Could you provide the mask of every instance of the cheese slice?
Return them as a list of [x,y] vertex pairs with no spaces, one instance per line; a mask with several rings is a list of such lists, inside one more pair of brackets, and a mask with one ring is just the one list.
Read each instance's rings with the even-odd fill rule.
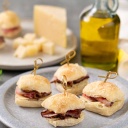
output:
[[67,40],[66,33],[67,23],[66,10],[63,8],[51,6],[37,5],[34,8],[34,27],[35,33],[39,36],[43,36],[52,41],[58,45],[59,45],[65,48],[67,47]]

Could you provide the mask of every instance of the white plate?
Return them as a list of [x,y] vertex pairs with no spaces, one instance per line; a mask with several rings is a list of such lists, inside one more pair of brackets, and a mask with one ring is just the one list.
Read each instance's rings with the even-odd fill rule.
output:
[[[6,47],[4,47],[4,48],[0,50],[0,67],[1,69],[18,70],[32,69],[34,64],[34,60],[40,57],[41,58],[43,59],[43,65],[41,67],[51,66],[52,65],[56,64],[60,62],[64,59],[66,53],[67,53],[72,50],[75,50],[77,46],[77,40],[75,36],[70,29],[67,29],[67,43],[68,45],[66,49],[59,46],[56,46],[55,50],[55,54],[52,56],[42,53],[41,53],[34,57],[32,57],[21,59],[17,58],[13,56],[14,50],[12,47],[12,40],[6,40]],[[32,21],[27,21],[27,20],[22,22],[23,34],[30,32],[33,32],[33,25]]]
[[[15,94],[14,96],[15,91],[16,83],[20,76],[20,75],[11,79],[5,83],[0,87],[0,121],[1,121],[8,126],[14,128],[53,128],[45,119],[41,117],[41,114],[40,114],[43,109],[44,108],[25,108],[19,107],[15,104],[14,100]],[[119,77],[115,78],[117,79],[109,80],[109,81],[114,83],[117,84],[120,89],[124,92],[125,96],[125,103],[122,109],[113,115],[109,117],[100,116],[100,115],[92,113],[93,112],[84,111],[85,115],[85,119],[79,124],[75,126],[72,127],[75,128],[126,128],[126,126],[128,126],[128,101],[128,82],[124,80]],[[103,71],[96,69],[87,68],[88,73],[90,77],[89,79],[89,83],[90,82],[98,80],[101,80],[101,78],[98,78],[98,75],[106,75],[106,71]],[[49,68],[39,69],[36,74],[40,74],[46,77],[50,80],[57,69],[59,67],[53,67]],[[55,89],[55,85],[52,85],[52,93],[54,94],[56,93],[60,93]]]

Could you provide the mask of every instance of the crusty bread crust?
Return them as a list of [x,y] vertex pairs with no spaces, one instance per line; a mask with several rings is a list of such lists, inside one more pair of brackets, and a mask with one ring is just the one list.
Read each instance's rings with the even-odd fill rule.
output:
[[70,81],[75,80],[82,77],[87,75],[87,71],[81,66],[77,64],[73,64],[71,62],[68,66],[67,64],[61,66],[61,67],[58,68],[54,75],[54,77],[56,77],[58,79],[62,81],[62,76],[65,75],[67,77],[67,81]]
[[47,119],[49,123],[55,127],[60,126],[72,126],[77,124],[83,121],[84,117],[84,113],[82,112],[80,116],[81,117],[77,119],[73,118],[67,118],[63,120],[60,120],[56,118],[51,119]]
[[[21,34],[21,29],[20,20],[16,13],[12,11],[8,10],[6,11],[2,11],[4,12],[0,13],[0,27],[1,25],[0,34],[3,35],[5,37],[9,38],[13,38],[19,36],[20,32]],[[4,30],[16,28],[17,26],[17,29],[9,32],[5,32]]]
[[42,92],[46,92],[47,93],[51,92],[51,88],[50,83],[48,79],[44,77],[39,75],[27,74],[28,75],[24,75],[20,77],[17,83],[18,87],[23,90],[31,90],[29,91],[34,90],[35,90],[41,93]]
[[41,106],[47,109],[55,112],[56,113],[65,113],[69,110],[79,109],[83,109],[85,107],[85,103],[76,96],[76,95],[66,92],[65,94],[63,93],[56,94],[48,98],[44,101],[43,101],[41,105],[43,105]]
[[119,110],[123,107],[124,103],[124,100],[122,100],[114,102],[114,103],[111,107],[107,107],[103,104],[99,102],[92,102],[82,96],[81,98],[85,103],[85,108],[86,110],[94,112],[104,116],[110,116],[115,113],[115,112]]
[[15,94],[15,102],[18,106],[25,107],[41,107],[41,103],[47,98],[51,96],[52,95],[47,96],[43,98],[41,98],[38,100],[34,100],[21,96],[17,94]]
[[117,101],[124,100],[124,95],[122,91],[114,84],[109,82],[97,81],[95,82],[93,82],[89,84],[86,86],[85,87],[83,90],[83,93],[87,95],[87,96],[96,97],[103,97],[107,99],[108,101],[113,102]]
[[[66,91],[77,95],[82,94],[82,92],[83,88],[87,85],[88,81],[86,78],[85,80],[84,80],[81,82],[77,84],[73,84],[72,87],[68,87]],[[62,85],[58,83],[55,84],[57,89],[61,92],[64,92],[64,89]]]
[[12,11],[8,10],[6,11],[2,11],[4,12],[0,13],[0,21],[1,27],[2,29],[6,29],[13,28],[17,26],[20,26],[20,20],[16,13]]

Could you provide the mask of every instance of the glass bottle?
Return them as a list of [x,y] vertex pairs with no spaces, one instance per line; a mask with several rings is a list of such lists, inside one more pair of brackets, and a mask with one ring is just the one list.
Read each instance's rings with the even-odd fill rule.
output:
[[[120,20],[117,14],[115,13],[118,7],[118,0],[95,0],[95,3],[92,8],[87,11],[85,11],[81,14],[80,21],[80,33],[81,51],[81,55],[82,63],[84,66],[98,68],[106,70],[111,70],[115,67],[116,67],[118,55],[118,46],[119,36]],[[112,5],[113,3],[113,7],[111,9],[110,5]]]

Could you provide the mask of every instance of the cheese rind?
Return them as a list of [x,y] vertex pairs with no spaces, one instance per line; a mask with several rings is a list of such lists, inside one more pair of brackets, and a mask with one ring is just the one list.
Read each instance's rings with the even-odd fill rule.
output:
[[67,47],[67,40],[66,31],[67,25],[66,10],[63,8],[51,6],[44,6],[36,5],[34,8],[34,25],[35,33],[39,36],[43,36],[56,43],[56,44],[61,46],[65,48]]

